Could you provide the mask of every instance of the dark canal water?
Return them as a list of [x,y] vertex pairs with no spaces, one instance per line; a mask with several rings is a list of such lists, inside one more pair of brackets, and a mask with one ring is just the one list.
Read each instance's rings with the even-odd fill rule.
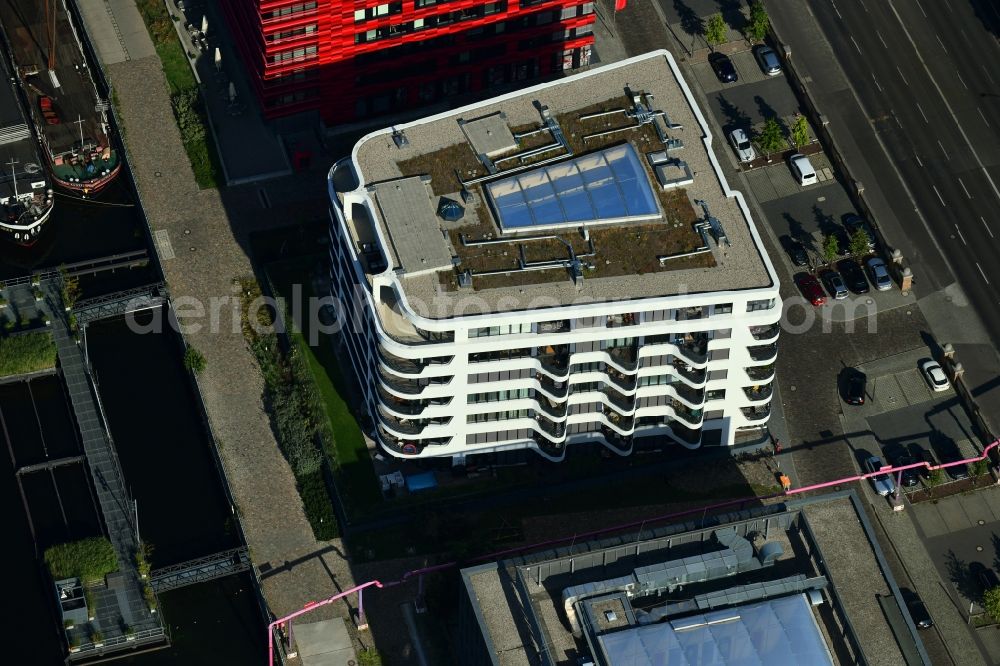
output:
[[[87,334],[89,353],[127,483],[138,504],[141,537],[153,545],[153,568],[169,565],[238,545],[238,538],[191,387],[183,371],[176,333],[137,335],[120,320],[91,325]],[[101,521],[85,466],[74,464],[44,472],[14,475],[18,467],[83,453],[61,377],[51,376],[24,383],[0,385],[0,405],[6,430],[0,428],[0,499],[4,524],[0,563],[4,572],[5,603],[0,606],[0,618],[7,640],[0,663],[7,666],[63,664],[63,652],[52,590],[40,563],[40,552],[53,543],[101,534]],[[135,666],[253,664],[264,659],[264,627],[249,573],[166,593],[160,596],[161,611],[171,633],[172,647],[118,661]],[[0,243],[0,280],[36,270],[147,247],[138,212],[132,206],[122,178],[102,202],[81,202],[57,196],[55,213],[38,245],[28,250]],[[107,293],[156,280],[152,267],[103,274],[82,280],[85,296]]]

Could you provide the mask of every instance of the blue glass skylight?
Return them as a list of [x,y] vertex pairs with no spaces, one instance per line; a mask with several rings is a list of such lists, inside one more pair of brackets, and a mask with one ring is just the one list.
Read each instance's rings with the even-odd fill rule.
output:
[[638,221],[659,218],[659,212],[649,179],[633,146],[627,143],[566,161],[532,170],[490,183],[486,187],[502,229],[513,230]]

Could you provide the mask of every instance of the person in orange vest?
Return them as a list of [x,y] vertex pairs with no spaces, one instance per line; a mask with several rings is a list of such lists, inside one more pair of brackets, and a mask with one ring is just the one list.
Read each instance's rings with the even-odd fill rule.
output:
[[782,488],[785,492],[789,491],[791,487],[791,482],[790,478],[786,475],[782,474],[779,478]]

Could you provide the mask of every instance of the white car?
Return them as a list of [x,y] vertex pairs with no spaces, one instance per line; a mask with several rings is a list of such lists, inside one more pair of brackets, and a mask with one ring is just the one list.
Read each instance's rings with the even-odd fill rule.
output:
[[932,390],[936,392],[947,391],[950,387],[948,379],[940,364],[932,360],[928,360],[920,363],[920,369],[929,385]]
[[801,186],[805,186],[813,184],[817,182],[817,175],[807,156],[800,153],[796,153],[790,157],[790,168],[796,180]]
[[730,141],[740,161],[744,163],[750,162],[755,159],[757,156],[753,147],[745,130],[741,129],[736,129],[729,133]]

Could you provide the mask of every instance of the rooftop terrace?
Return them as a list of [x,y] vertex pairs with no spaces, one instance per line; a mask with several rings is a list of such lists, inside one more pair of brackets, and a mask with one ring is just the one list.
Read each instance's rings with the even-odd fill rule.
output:
[[565,304],[773,286],[773,271],[766,259],[741,198],[728,193],[709,147],[710,135],[669,54],[657,52],[367,136],[355,146],[354,161],[365,193],[371,201],[375,219],[370,221],[359,206],[348,206],[349,227],[359,248],[381,232],[386,263],[395,271],[408,302],[439,305],[434,317],[452,316],[442,304],[473,293],[487,311],[519,309],[536,297]]

